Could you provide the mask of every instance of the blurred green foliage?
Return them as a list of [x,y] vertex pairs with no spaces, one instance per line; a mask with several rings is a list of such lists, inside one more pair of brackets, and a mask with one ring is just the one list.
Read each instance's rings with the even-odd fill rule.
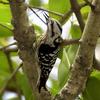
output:
[[11,29],[12,28],[11,23],[11,14],[9,5],[6,5],[0,4],[0,15],[1,13],[0,18],[0,24],[3,24],[1,25],[0,26],[0,37],[5,37],[13,35],[12,34],[12,32],[8,29],[4,27],[3,26],[3,25]]
[[95,69],[89,78],[87,82],[85,91],[83,93],[83,100],[100,100],[100,72],[99,71],[95,71]]
[[40,6],[41,4],[41,0],[29,0],[29,4],[33,6]]
[[[58,93],[66,83],[68,78],[69,74],[70,65],[72,64],[76,54],[77,53],[78,45],[71,45],[63,48],[60,52],[59,57],[61,60],[61,61],[58,67],[58,79],[56,80],[52,79],[52,77],[50,77],[50,78],[52,85],[50,88],[51,93],[54,95]],[[12,36],[13,38],[13,34],[10,30],[8,30],[13,28],[11,24],[11,18],[12,18],[9,5],[0,4],[0,47],[2,47],[9,44],[9,40]],[[100,72],[94,71],[90,77],[87,83],[86,88],[82,96],[82,100],[100,100]],[[48,0],[50,1],[46,4],[45,4],[40,0],[30,0],[29,3],[29,4],[33,6],[42,7],[52,11],[58,12],[62,14],[64,14],[69,11],[71,7],[70,2],[70,0]],[[26,75],[24,75],[22,71],[18,71],[17,76],[16,74],[17,80],[16,78],[18,86],[22,94],[23,95],[24,95],[26,100],[35,100],[27,80]],[[9,78],[11,74],[8,63],[7,58],[4,52],[2,51],[0,51],[0,89],[2,88]],[[71,22],[71,27],[67,30],[69,30],[69,33],[66,32],[66,34],[69,34],[69,37],[66,37],[71,39],[80,38],[82,34],[83,33],[81,33],[79,25],[74,23],[75,22]],[[81,11],[84,21],[86,21],[88,13],[89,13],[90,9],[88,6],[83,8],[82,7]],[[40,36],[43,31],[44,30],[40,27],[36,25],[32,25],[35,26],[35,30],[37,34],[37,36]],[[13,81],[8,85],[9,89],[16,89],[15,82]],[[17,61],[15,62],[12,58],[12,64],[13,62],[14,70],[19,64],[19,62]],[[11,54],[11,58],[18,57],[17,53],[13,52]],[[52,17],[58,20],[60,17],[54,15],[49,13],[51,17]],[[78,0],[79,3],[81,3],[84,1],[82,0]],[[3,0],[1,1],[7,2],[7,0]],[[17,100],[18,98],[17,99],[13,98],[12,100]],[[1,99],[3,94],[1,96],[0,94],[0,99]],[[7,27],[5,27],[1,26],[3,25]],[[8,27],[9,29],[5,28]],[[66,20],[65,23],[67,23]],[[70,18],[69,19],[70,21]]]
[[[60,0],[59,1],[58,3],[58,0],[49,0],[49,10],[57,12],[64,14],[64,13],[68,12],[68,11],[70,8],[70,1],[68,0],[62,0],[64,1]],[[49,15],[57,19],[60,17],[56,16],[55,16],[51,14]]]

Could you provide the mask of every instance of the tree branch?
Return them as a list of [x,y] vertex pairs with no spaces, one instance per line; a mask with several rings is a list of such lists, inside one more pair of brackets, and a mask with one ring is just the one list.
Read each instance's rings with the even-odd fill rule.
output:
[[0,48],[0,50],[4,50],[9,47],[13,45],[16,45],[17,43],[18,42],[13,42],[15,43],[12,43],[6,46]]
[[17,42],[15,42],[13,43],[8,45],[0,48],[0,51],[7,52],[5,53],[17,52],[18,50],[18,48],[16,47],[12,48],[9,46],[17,45]]
[[95,6],[88,0],[84,0],[91,8],[93,11],[95,8]]
[[76,16],[80,26],[82,33],[85,25],[85,24],[83,20],[82,15],[80,11],[80,7],[77,1],[78,0],[70,0],[71,6],[72,9]]
[[38,66],[36,58],[36,52],[37,51],[33,50],[33,44],[36,40],[35,32],[34,31],[33,26],[31,26],[33,27],[29,26],[29,22],[28,17],[26,12],[27,8],[26,3],[25,5],[24,0],[9,0],[12,16],[13,20],[12,18],[14,28],[13,33],[14,31],[14,38],[16,39],[18,46],[19,51],[19,55],[23,62],[23,69],[27,76],[29,81],[29,83],[33,92],[33,93],[36,97],[37,99],[38,97],[38,91],[36,87],[38,76]]
[[64,88],[63,90],[62,88],[62,90],[58,96],[56,96],[55,100],[75,100],[76,97],[84,90],[86,83],[87,80],[91,72],[93,63],[93,58],[95,50],[96,42],[97,44],[97,39],[99,38],[100,28],[100,13],[97,12],[100,12],[100,0],[94,0],[93,3],[96,7],[94,11],[91,11],[88,17],[88,18],[85,28],[83,32],[83,34],[81,38],[81,43],[79,47],[78,52],[75,59],[74,63],[73,63],[71,68],[71,72],[68,82]]
[[40,10],[45,11],[57,16],[62,17],[63,15],[63,14],[56,12],[52,11],[42,8],[33,6],[27,5],[29,8],[32,8]]
[[8,5],[10,3],[6,2],[5,2],[1,0],[0,3],[3,4]]
[[[68,21],[68,19],[71,15],[73,12],[72,7],[70,10],[63,15],[64,16],[60,18],[59,22],[62,24],[64,24],[67,19]],[[79,10],[84,7],[87,6],[87,3],[83,3],[79,5]]]
[[[10,53],[9,52],[5,52],[8,62],[10,73],[12,74],[14,70],[11,58],[10,57]],[[13,75],[12,79],[15,85],[16,85],[16,89],[18,96],[19,100],[21,100],[20,88],[19,90],[16,77],[16,75]],[[10,80],[7,82],[8,83]],[[10,78],[11,80],[11,77]],[[5,86],[6,88],[6,85]]]
[[0,23],[0,27],[1,26],[7,29],[12,32],[12,31],[13,30],[8,27]]
[[[81,39],[68,39],[70,40],[66,39],[68,40],[63,40],[63,41],[60,45],[62,49],[65,45],[66,46],[75,44],[79,44],[83,43],[79,40]],[[95,54],[94,56],[93,59],[93,68],[99,71],[100,71],[100,62],[95,58]]]
[[21,63],[13,72],[9,78],[4,85],[0,90],[0,94],[4,94],[3,93],[7,87],[9,83],[16,74],[21,67],[22,65]]
[[23,69],[28,78],[29,82],[30,85],[34,95],[35,95],[36,100],[40,100],[42,98],[43,100],[47,100],[46,99],[48,95],[48,100],[51,100],[51,96],[49,92],[47,91],[43,92],[41,91],[40,95],[38,92],[38,88],[36,88],[37,82],[39,75],[38,77],[38,72],[39,66],[37,62],[38,60],[36,56],[36,52],[37,52],[34,46],[34,49],[33,47],[33,43],[37,42],[36,41],[36,36],[34,31],[33,26],[29,26],[29,22],[28,17],[26,12],[27,8],[27,6],[24,2],[23,0],[9,0],[11,10],[13,19],[12,22],[13,20],[14,31],[13,29],[14,34],[14,38],[16,39],[18,46],[19,51],[19,55],[23,62]]
[[78,40],[81,40],[79,39],[65,39],[67,40],[63,40],[63,41],[60,45],[61,47],[74,44],[80,44],[82,42]]

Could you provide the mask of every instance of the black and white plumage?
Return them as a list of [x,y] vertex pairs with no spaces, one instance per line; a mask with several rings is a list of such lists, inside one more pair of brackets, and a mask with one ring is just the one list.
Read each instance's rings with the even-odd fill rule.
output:
[[38,57],[40,68],[40,75],[38,83],[38,88],[40,93],[42,87],[46,90],[47,90],[46,87],[46,82],[53,67],[57,58],[58,53],[60,48],[59,49],[60,44],[62,41],[61,35],[62,31],[61,24],[60,26],[59,22],[55,21],[56,20],[50,19],[50,18],[46,16],[47,25],[47,29],[46,33],[43,38],[42,38],[38,47]]

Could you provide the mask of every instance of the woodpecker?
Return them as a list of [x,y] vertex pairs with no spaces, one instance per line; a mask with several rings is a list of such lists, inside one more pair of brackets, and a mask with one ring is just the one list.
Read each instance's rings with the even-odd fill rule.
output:
[[37,54],[39,62],[40,68],[40,76],[38,82],[37,86],[38,85],[39,94],[41,92],[41,88],[45,88],[43,89],[47,90],[46,87],[46,82],[49,77],[49,75],[56,61],[58,54],[58,53],[60,49],[60,44],[62,41],[61,35],[62,33],[62,28],[59,22],[55,20],[50,18],[49,16],[45,15],[44,15],[46,20],[47,30],[45,34],[41,40],[40,41],[38,48],[38,54]]

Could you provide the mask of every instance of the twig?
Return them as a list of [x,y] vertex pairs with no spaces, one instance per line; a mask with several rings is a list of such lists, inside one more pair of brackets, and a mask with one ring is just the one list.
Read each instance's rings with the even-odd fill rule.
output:
[[93,3],[88,0],[83,0],[92,8],[90,9],[94,10],[95,6],[92,4]]
[[82,2],[84,3],[79,4],[79,9],[80,9],[88,5],[86,2]]
[[8,4],[6,5],[10,4],[8,2],[0,1],[1,4]]
[[0,23],[0,27],[1,26],[7,29],[12,32],[12,31],[13,30],[8,27]]
[[89,5],[93,4],[88,0],[83,0]]
[[63,14],[56,12],[48,10],[43,8],[31,6],[28,5],[28,7],[32,8],[37,9],[48,12],[54,15],[61,17],[63,17]]
[[41,18],[40,17],[29,5],[29,9],[41,20],[46,26],[46,22]]
[[9,53],[12,52],[17,52],[18,50],[18,48],[16,47],[12,48],[7,48],[2,51],[7,52]]
[[80,44],[82,42],[78,40],[80,40],[81,39],[66,39],[65,41],[64,39],[60,46],[62,47],[65,46],[75,44]]
[[10,81],[11,81],[18,71],[22,66],[24,64],[21,63],[13,72],[6,82],[5,82],[4,86],[0,89],[0,94],[4,94],[3,93],[8,85]]
[[[68,19],[71,15],[73,12],[72,8],[64,14],[63,17],[60,18],[59,22],[62,24],[64,24],[65,21],[68,20]],[[84,7],[87,6],[87,3],[81,3],[79,6],[79,10]]]
[[[79,44],[81,43],[80,39],[66,39],[68,40],[63,40],[63,41],[60,46],[63,47],[68,45]],[[95,57],[94,55],[93,60],[93,65],[94,69],[98,70],[99,72],[100,70],[100,63]]]
[[12,43],[6,46],[0,48],[0,52],[2,50],[6,51],[4,50],[11,46],[14,45],[18,44],[16,43],[18,42],[13,42],[15,43]]
[[60,19],[59,22],[62,24],[64,24],[65,21],[68,20],[68,19],[71,15],[73,12],[73,10],[71,9],[65,13]]
[[80,11],[80,7],[77,1],[78,0],[70,0],[71,6],[72,9],[75,14],[80,26],[82,33],[85,25],[85,24],[83,20],[82,15]]
[[[10,57],[10,53],[9,52],[5,52],[7,58],[10,71],[10,73],[13,73],[14,70],[11,58]],[[16,86],[16,92],[17,90],[19,100],[21,100],[21,98],[20,89],[18,87],[16,75],[14,75],[12,79],[13,79],[13,81]]]
[[9,67],[11,74],[13,71],[13,65],[10,57],[10,53],[6,52],[5,52],[8,62]]

